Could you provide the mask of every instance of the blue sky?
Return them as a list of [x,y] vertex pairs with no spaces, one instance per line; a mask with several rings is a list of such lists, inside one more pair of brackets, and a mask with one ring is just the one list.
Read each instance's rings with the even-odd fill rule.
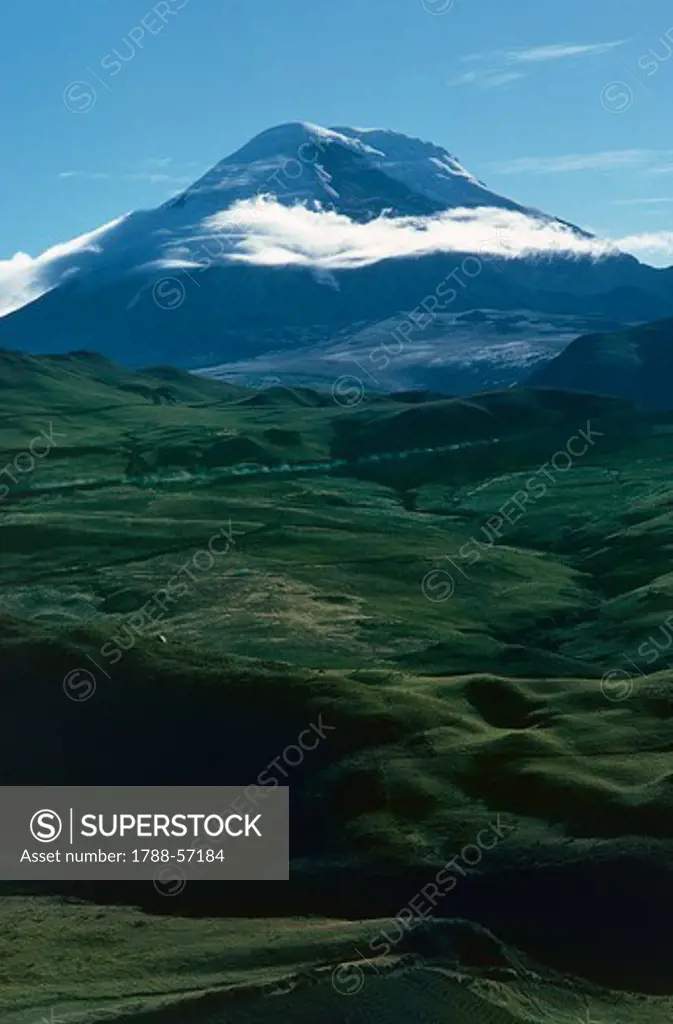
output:
[[[391,128],[445,145],[465,166],[495,190],[610,237],[670,231],[673,223],[673,139],[668,131],[673,103],[673,8],[662,0],[566,0],[561,4],[505,0],[115,0],[35,0],[4,5],[1,18],[0,83],[3,150],[0,208],[0,257],[22,251],[35,255],[132,209],[157,205],[262,129],[287,120]],[[652,262],[673,262],[673,252],[643,256]]]

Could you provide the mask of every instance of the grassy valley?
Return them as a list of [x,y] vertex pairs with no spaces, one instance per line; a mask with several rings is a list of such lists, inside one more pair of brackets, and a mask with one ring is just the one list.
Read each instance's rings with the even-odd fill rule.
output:
[[[42,358],[0,354],[2,494],[0,529],[4,573],[0,609],[4,701],[0,732],[4,784],[249,784],[311,723],[323,722],[324,741],[290,773],[292,870],[290,883],[210,883],[190,881],[174,901],[148,883],[6,888],[0,902],[7,1024],[22,1024],[53,1012],[65,1020],[274,1020],[352,1020],[389,1013],[388,1006],[426,1007],[427,1018],[492,1021],[662,1020],[670,1018],[671,744],[673,630],[670,626],[673,415],[649,416],[621,400],[554,390],[511,389],[458,399],[419,394],[379,396],[348,407],[310,388],[247,390],[167,368],[130,372],[88,352]],[[433,909],[431,921],[372,958],[362,992],[346,999],[333,979],[451,859],[499,820],[504,836]],[[68,966],[68,952],[86,967],[84,987]]]

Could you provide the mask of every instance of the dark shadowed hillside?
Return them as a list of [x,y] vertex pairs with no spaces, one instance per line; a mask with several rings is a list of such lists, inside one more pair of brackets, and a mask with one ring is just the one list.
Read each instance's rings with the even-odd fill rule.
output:
[[[403,1005],[463,1007],[455,1020],[543,1024],[548,1006],[563,1006],[570,1024],[592,997],[609,1020],[654,1021],[670,990],[671,788],[670,558],[672,421],[639,413],[622,400],[558,390],[510,389],[457,400],[424,393],[380,396],[349,409],[308,388],[253,392],[164,368],[132,372],[87,352],[64,356],[1,355],[0,380],[7,399],[0,429],[3,459],[10,467],[44,429],[53,441],[0,502],[3,591],[0,605],[3,711],[0,721],[0,776],[5,784],[149,784],[268,785],[269,767],[311,722],[322,740],[285,778],[291,789],[291,881],[214,885],[192,880],[172,902],[151,883],[3,886],[0,972],[15,1024],[57,1008],[91,1024],[102,1009],[127,1022],[152,1008],[157,1024],[177,1024],[226,1011],[231,1021],[274,1021],[268,992],[287,995],[290,1019],[304,1021],[307,985],[325,1020],[343,1022],[346,1003],[329,978],[362,949],[484,829],[498,828],[498,842],[434,905],[432,917],[375,964],[359,1013],[395,998]],[[56,977],[27,961],[58,927],[90,967],[84,984],[62,963]],[[148,621],[143,611],[216,535],[218,555]],[[594,986],[641,991],[645,1017],[634,1016],[632,997]],[[153,964],[151,985],[132,960]],[[586,977],[566,985],[556,971]]]
[[673,408],[673,319],[667,319],[616,332],[592,334],[579,337],[550,362],[534,372],[527,380],[528,384],[535,387],[563,388],[622,397],[650,410],[667,410]]

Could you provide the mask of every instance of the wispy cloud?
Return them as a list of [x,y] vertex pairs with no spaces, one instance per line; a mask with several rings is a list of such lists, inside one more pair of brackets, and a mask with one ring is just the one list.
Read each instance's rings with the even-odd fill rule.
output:
[[[153,185],[165,185],[179,188],[192,183],[193,175],[182,173],[174,173],[166,170],[172,162],[172,157],[150,158],[139,162],[136,168],[132,170],[102,171],[80,170],[66,170],[58,173],[58,179],[75,179],[87,181],[109,180],[142,182]],[[174,169],[178,172],[179,168]]]
[[661,154],[649,150],[639,149],[629,149],[625,150],[612,150],[580,154],[567,154],[558,156],[532,157],[522,157],[507,161],[494,163],[489,166],[494,172],[502,174],[551,174],[587,171],[609,171],[627,167],[647,169],[647,164],[661,158]]
[[671,197],[654,197],[640,198],[616,199],[611,201],[613,205],[628,206],[651,206],[664,205],[673,203],[673,196]]
[[523,73],[514,71],[503,71],[488,69],[466,72],[453,79],[448,80],[446,84],[453,87],[460,86],[473,85],[488,89],[497,88],[526,77]]
[[613,40],[594,43],[558,43],[511,50],[500,50],[465,55],[461,59],[462,63],[482,64],[481,68],[467,72],[448,80],[448,86],[474,86],[484,88],[495,88],[529,76],[522,69],[528,70],[533,66],[558,61],[587,57],[596,57],[607,53],[624,44],[628,40]]
[[[94,257],[102,252],[102,240],[107,233],[121,223],[121,218],[100,228],[67,242],[55,245],[35,259],[24,253],[18,253],[8,260],[0,260],[0,316],[10,313],[36,298],[64,280],[72,273],[80,257]],[[52,273],[56,266],[58,272]]]
[[[619,238],[599,238],[577,233],[562,223],[498,208],[456,208],[431,217],[381,217],[366,223],[356,222],[341,214],[300,205],[288,207],[267,196],[241,201],[200,223],[184,224],[179,234],[137,251],[136,263],[126,269],[149,276],[168,270],[202,268],[204,251],[210,261],[225,266],[235,263],[253,266],[294,266],[324,272],[369,266],[383,260],[414,257],[440,253],[467,253],[511,259],[544,254],[597,259],[621,250],[656,260],[673,259],[673,231],[646,232]],[[125,217],[68,243],[54,247],[35,260],[23,253],[0,263],[0,315],[14,310],[78,273],[92,273],[113,263],[118,240],[123,238],[125,253],[133,236],[134,220]]]
[[132,181],[142,181],[151,184],[165,184],[177,186],[183,186],[191,183],[193,179],[188,175],[177,175],[160,172],[153,173],[147,172],[133,172],[122,175],[123,180]]
[[646,173],[654,175],[673,174],[673,163],[667,163],[648,168]]
[[113,176],[108,172],[96,171],[94,172],[74,170],[65,171],[59,172],[58,177],[62,179],[71,179],[76,178],[86,180],[108,180]]
[[152,158],[147,158],[142,162],[149,168],[164,168],[169,166],[173,161],[173,157],[156,157]]
[[643,233],[621,237],[618,241],[619,249],[648,260],[663,257],[667,260],[673,259],[673,231],[660,231]]
[[597,258],[619,250],[673,254],[673,232],[633,235],[625,239],[602,239],[579,235],[566,225],[496,208],[455,209],[433,217],[380,218],[366,224],[356,223],[335,212],[315,211],[301,206],[287,207],[267,198],[241,202],[204,222],[202,229],[233,238],[233,243],[225,259],[257,265],[293,265],[314,267],[327,270],[363,266],[385,259],[454,251],[498,255],[508,259],[541,253],[553,253]]
[[629,40],[624,39],[612,41],[586,44],[552,44],[525,49],[508,51],[504,55],[505,60],[511,63],[543,63],[580,57],[598,56],[609,52],[625,44]]

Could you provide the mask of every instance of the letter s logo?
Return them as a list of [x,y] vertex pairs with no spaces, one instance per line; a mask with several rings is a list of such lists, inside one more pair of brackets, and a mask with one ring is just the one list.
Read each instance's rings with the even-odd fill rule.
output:
[[30,829],[31,833],[36,840],[40,842],[53,842],[60,834],[62,830],[62,822],[58,814],[52,810],[44,809],[35,813],[31,819],[30,824]]

